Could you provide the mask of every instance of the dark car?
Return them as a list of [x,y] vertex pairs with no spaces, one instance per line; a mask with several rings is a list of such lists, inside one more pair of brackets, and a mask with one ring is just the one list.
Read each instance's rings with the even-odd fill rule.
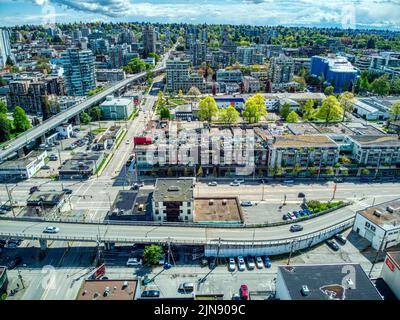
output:
[[332,250],[337,251],[339,250],[339,247],[337,243],[332,240],[327,240],[326,243]]
[[65,194],[72,194],[73,192],[73,190],[72,189],[64,188],[63,191]]
[[210,269],[214,269],[216,266],[216,257],[210,257],[209,260],[209,267]]
[[305,194],[303,192],[299,192],[298,194],[298,198],[304,198],[305,196]]
[[282,217],[282,219],[286,221],[288,218],[286,214],[285,213]]
[[36,186],[34,186],[30,188],[29,194],[31,194],[35,192],[35,191],[39,191],[39,188]]
[[146,290],[142,292],[141,297],[144,298],[159,298],[160,296],[160,291],[156,290]]
[[335,240],[343,244],[343,245],[346,244],[347,240],[342,234],[336,234],[334,237]]
[[7,268],[11,270],[15,268],[20,264],[21,264],[22,260],[22,258],[20,257],[15,257],[15,258],[9,261],[7,265]]
[[297,225],[293,225],[290,227],[290,231],[293,232],[298,232],[303,230],[303,227],[300,225],[299,225],[295,224]]

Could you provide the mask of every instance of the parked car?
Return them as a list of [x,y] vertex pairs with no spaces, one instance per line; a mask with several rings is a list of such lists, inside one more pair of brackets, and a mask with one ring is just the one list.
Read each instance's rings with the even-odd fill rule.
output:
[[293,184],[294,182],[294,180],[287,180],[283,181],[285,184]]
[[284,214],[282,217],[282,219],[286,221],[287,219],[288,221],[288,217],[287,214]]
[[240,295],[238,294],[233,294],[231,301],[232,300],[241,300]]
[[256,264],[257,268],[262,269],[263,267],[263,263],[262,258],[258,256],[257,258],[256,256]]
[[216,186],[219,184],[215,181],[211,181],[213,182],[209,182],[208,185],[209,186]]
[[35,192],[35,191],[39,191],[39,187],[38,186],[34,186],[30,188],[29,194],[31,194]]
[[160,296],[160,291],[156,290],[146,290],[142,292],[141,297],[144,298],[159,298]]
[[303,227],[300,225],[299,225],[295,224],[297,225],[293,225],[290,227],[290,231],[293,232],[298,232],[303,230]]
[[58,156],[53,154],[49,156],[49,160],[52,161],[57,161],[58,160]]
[[130,139],[128,139],[124,142],[127,144],[130,144]]
[[240,184],[245,182],[244,179],[234,179],[236,180],[232,181]]
[[296,218],[296,216],[292,213],[294,212],[288,212],[288,215],[291,220],[295,220]]
[[237,258],[238,262],[238,270],[240,271],[244,271],[245,269],[245,262],[243,257],[241,256],[240,256]]
[[299,192],[298,194],[298,198],[304,198],[305,196],[305,194],[303,192]]
[[65,188],[64,187],[63,192],[65,192],[65,194],[72,194],[73,192],[73,190],[71,189]]
[[135,257],[133,258],[129,258],[126,264],[126,266],[138,266],[142,265],[142,259],[140,258]]
[[43,232],[44,233],[57,233],[61,230],[57,227],[51,226],[49,226],[45,228]]
[[252,256],[248,256],[247,259],[247,266],[249,270],[253,270],[255,267],[255,261],[253,257]]
[[340,249],[337,243],[332,240],[327,240],[326,243],[332,250],[337,251]]
[[230,259],[229,257],[229,261],[228,270],[230,271],[234,271],[236,270],[236,266],[235,259],[231,257]]
[[344,245],[345,243],[346,245],[347,239],[341,234],[337,234],[334,236],[335,240],[337,240],[339,242]]
[[270,268],[271,266],[270,258],[267,256],[265,256],[264,259],[264,265],[266,268]]
[[253,203],[250,201],[242,201],[241,204],[242,207],[248,207],[253,206]]
[[240,186],[240,183],[236,182],[232,182],[231,181],[230,186]]
[[183,292],[192,292],[194,289],[195,288],[194,283],[190,283],[187,282],[180,284],[178,290],[178,291]]
[[240,291],[239,289],[241,299],[244,300],[249,300],[249,293],[248,286],[246,284],[242,284],[240,287]]
[[48,170],[51,168],[49,167],[51,166],[45,165],[40,168],[44,170]]

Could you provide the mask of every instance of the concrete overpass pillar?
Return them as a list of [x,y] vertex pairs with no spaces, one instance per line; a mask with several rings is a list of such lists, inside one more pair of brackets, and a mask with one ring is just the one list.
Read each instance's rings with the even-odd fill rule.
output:
[[17,151],[18,155],[18,158],[22,158],[26,155],[25,154],[24,148],[22,148]]
[[78,115],[77,114],[74,118],[75,124],[78,125],[80,124],[80,116]]
[[46,136],[44,135],[39,138],[40,139],[40,143],[43,144],[47,143],[46,142]]
[[39,239],[40,248],[42,251],[46,251],[47,249],[47,240],[45,239]]

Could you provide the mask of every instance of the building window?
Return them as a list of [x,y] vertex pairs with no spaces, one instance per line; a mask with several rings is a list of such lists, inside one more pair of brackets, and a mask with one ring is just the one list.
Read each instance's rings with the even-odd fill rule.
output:
[[187,214],[191,214],[191,210],[189,208],[187,211]]
[[188,220],[188,218],[189,217],[185,216],[185,220]]
[[159,210],[157,208],[155,211],[155,214],[159,215],[157,214],[159,214]]
[[366,222],[365,225],[368,229],[370,227],[370,223],[368,222]]
[[161,217],[158,217],[159,222],[161,219]]
[[376,230],[375,226],[371,226],[371,230],[373,231],[377,231]]
[[189,202],[187,202],[187,206],[189,206],[190,208],[191,204],[190,202]]

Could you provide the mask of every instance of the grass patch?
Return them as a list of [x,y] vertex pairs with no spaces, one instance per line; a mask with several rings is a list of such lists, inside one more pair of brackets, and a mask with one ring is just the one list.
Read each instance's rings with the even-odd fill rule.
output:
[[104,128],[98,128],[91,130],[92,133],[96,135],[97,135],[106,131],[108,129]]
[[310,211],[314,213],[318,213],[323,211],[337,207],[343,204],[344,203],[343,201],[329,202],[322,202],[315,200],[311,200],[307,202],[307,205]]
[[139,108],[136,108],[136,110],[132,112],[133,113],[129,116],[128,121],[134,120],[133,119],[137,116],[139,112]]

